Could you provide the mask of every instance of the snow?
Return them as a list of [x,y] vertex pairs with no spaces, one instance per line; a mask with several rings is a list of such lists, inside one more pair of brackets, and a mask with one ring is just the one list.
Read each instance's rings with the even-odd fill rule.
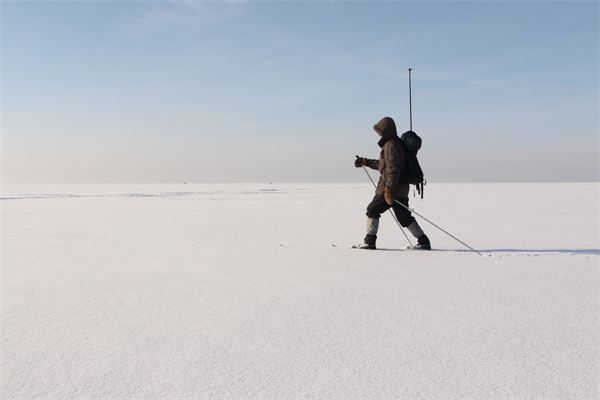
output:
[[424,200],[411,197],[411,207],[485,254],[479,257],[423,221],[435,252],[401,251],[407,244],[390,215],[382,216],[378,245],[383,251],[348,250],[346,246],[359,242],[364,236],[366,206],[373,195],[371,184],[4,185],[0,199],[2,218],[2,399],[279,398],[530,399],[534,398],[597,399],[599,394],[599,302],[600,284],[599,187],[598,183],[530,184],[428,184]]

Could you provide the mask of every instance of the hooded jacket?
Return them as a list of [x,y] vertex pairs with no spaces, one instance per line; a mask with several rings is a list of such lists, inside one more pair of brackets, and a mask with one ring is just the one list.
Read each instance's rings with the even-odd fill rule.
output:
[[403,146],[398,136],[395,124],[392,118],[388,117],[384,117],[372,127],[374,130],[382,136],[378,143],[381,148],[380,156],[379,160],[367,159],[367,166],[380,172],[380,177],[376,189],[376,194],[383,194],[386,186],[390,188],[394,197],[398,198],[408,196],[409,190],[409,183],[401,183],[401,177],[403,176],[406,164]]

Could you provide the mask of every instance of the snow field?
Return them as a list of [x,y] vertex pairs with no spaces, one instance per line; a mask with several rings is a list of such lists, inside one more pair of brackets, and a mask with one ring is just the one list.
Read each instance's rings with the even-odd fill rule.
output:
[[390,215],[383,215],[378,244],[382,251],[356,251],[345,248],[364,237],[366,206],[373,194],[370,184],[113,185],[4,186],[2,196],[2,397],[7,399],[128,398],[351,398],[526,399],[533,398],[594,399],[598,397],[598,320],[600,284],[600,255],[598,183],[574,184],[429,184],[423,201],[411,197],[411,206],[477,249],[485,250],[485,257],[476,256],[426,223],[421,223],[437,250],[426,253],[400,250],[407,244]]

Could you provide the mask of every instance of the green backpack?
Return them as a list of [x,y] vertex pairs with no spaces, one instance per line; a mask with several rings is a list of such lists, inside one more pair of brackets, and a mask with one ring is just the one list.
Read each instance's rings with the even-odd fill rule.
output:
[[421,147],[422,143],[422,140],[414,131],[410,130],[403,133],[400,137],[400,141],[402,144],[405,151],[406,166],[404,174],[402,178],[405,183],[414,184],[419,194],[423,199],[425,182],[424,175],[417,158],[417,154]]

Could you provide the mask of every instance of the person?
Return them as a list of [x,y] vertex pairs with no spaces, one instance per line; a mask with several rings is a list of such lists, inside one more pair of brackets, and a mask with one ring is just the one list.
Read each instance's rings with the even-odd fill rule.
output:
[[376,249],[376,242],[380,216],[391,207],[402,227],[406,228],[417,240],[417,244],[412,248],[423,250],[430,250],[431,246],[429,238],[425,234],[409,210],[396,203],[395,199],[408,208],[409,183],[403,182],[403,173],[405,169],[405,158],[403,145],[398,136],[394,120],[389,117],[384,117],[372,127],[380,137],[378,144],[381,148],[379,160],[356,157],[354,164],[357,168],[366,166],[379,171],[380,175],[373,199],[367,207],[367,233],[362,244],[358,245],[358,249]]

